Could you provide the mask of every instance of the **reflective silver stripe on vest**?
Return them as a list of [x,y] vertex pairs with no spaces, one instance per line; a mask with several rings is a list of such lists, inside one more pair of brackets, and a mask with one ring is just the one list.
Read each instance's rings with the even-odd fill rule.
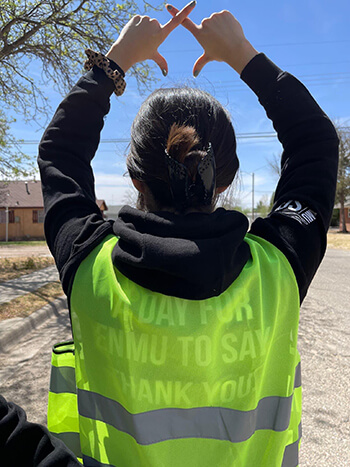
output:
[[51,368],[50,391],[54,393],[71,393],[76,394],[76,387],[75,368],[66,366],[58,367],[52,366]]
[[116,467],[113,465],[109,464],[105,464],[98,461],[90,457],[84,455],[83,458],[84,467]]
[[[247,440],[258,430],[266,429],[276,431],[285,431],[289,425],[293,395],[286,397],[270,396],[260,400],[256,409],[249,411],[241,411],[233,409],[216,407],[201,407],[189,409],[172,408],[155,410],[136,414],[131,414],[118,402],[94,392],[78,389],[78,406],[80,415],[90,419],[102,421],[131,436],[141,445],[149,445],[168,440],[182,438],[203,438],[225,440],[235,443]],[[295,370],[295,387],[299,387],[301,383],[301,367],[299,362]]]
[[298,440],[291,444],[287,446],[286,446],[283,459],[282,466],[280,467],[297,467],[299,463],[299,443],[302,436],[302,432],[301,423],[299,425],[299,435]]
[[276,396],[268,397],[260,400],[256,409],[249,411],[241,411],[233,409],[214,407],[202,407],[187,409],[172,408],[155,410],[136,414],[129,413],[122,405],[115,401],[93,392],[78,389],[79,415],[92,419],[102,421],[131,436],[141,445],[149,445],[168,440],[182,438],[206,438],[231,441],[235,443],[244,441],[250,438],[256,430],[267,429],[277,431],[285,431],[289,425],[292,401],[293,395],[285,398]]
[[53,433],[51,431],[51,434],[60,440],[74,453],[76,457],[82,458],[81,448],[80,443],[80,438],[79,433],[75,432],[71,432]]

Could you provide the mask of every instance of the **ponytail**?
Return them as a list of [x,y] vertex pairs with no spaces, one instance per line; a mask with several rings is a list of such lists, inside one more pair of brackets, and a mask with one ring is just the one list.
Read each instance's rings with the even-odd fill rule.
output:
[[[165,154],[169,177],[170,189],[172,196],[173,205],[181,212],[185,211],[190,208],[197,208],[210,205],[214,207],[215,182],[216,178],[216,169],[214,153],[211,143],[209,143],[206,151],[192,150],[200,141],[195,129],[189,126],[173,124],[169,134],[167,148]],[[169,154],[173,154],[174,158]]]
[[171,127],[168,138],[166,149],[169,156],[185,166],[192,181],[195,182],[195,178],[197,173],[198,165],[202,159],[206,156],[206,152],[198,150],[192,150],[200,143],[200,139],[194,127],[182,125],[175,123]]

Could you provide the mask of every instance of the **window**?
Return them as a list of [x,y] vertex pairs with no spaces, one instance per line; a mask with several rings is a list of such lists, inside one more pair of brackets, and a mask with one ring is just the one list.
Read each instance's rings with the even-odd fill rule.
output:
[[[15,219],[14,210],[9,210],[8,213],[8,223],[15,223]],[[6,224],[6,210],[1,210],[0,213],[0,224]]]
[[350,220],[350,208],[347,208],[348,213],[348,217]]
[[33,210],[33,223],[43,223],[44,221],[44,210]]

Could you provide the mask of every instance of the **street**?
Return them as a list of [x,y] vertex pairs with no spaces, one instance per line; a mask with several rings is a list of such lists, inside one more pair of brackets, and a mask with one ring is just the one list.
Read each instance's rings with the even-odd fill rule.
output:
[[299,336],[299,349],[301,354],[302,368],[303,398],[303,434],[300,465],[317,467],[333,465],[337,467],[350,467],[350,315],[349,306],[350,284],[350,251],[329,250],[312,284],[301,310],[301,316]]
[[9,353],[0,354],[0,392],[8,401],[12,401],[20,405],[26,410],[29,421],[46,424],[46,416],[51,358],[51,349],[54,344],[71,338],[70,329],[70,324],[67,310],[62,310],[58,315],[47,321],[40,327],[27,336],[11,349]]
[[[302,307],[299,340],[299,347],[302,363],[303,399],[303,434],[300,461],[300,466],[324,467],[332,465],[339,467],[350,467],[350,318],[349,307],[350,285],[350,251],[329,250],[314,280]],[[24,407],[30,420],[45,423],[51,347],[56,341],[68,339],[70,335],[68,313],[63,311],[16,345],[9,354],[0,354],[0,394]]]

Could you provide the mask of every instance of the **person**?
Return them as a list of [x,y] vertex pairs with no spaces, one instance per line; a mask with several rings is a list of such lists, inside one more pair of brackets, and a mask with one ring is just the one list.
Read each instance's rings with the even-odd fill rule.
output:
[[[229,11],[215,13],[198,25],[188,19],[193,3],[179,12],[172,4],[166,7],[173,17],[165,27],[146,16],[135,16],[125,27],[106,57],[88,50],[88,71],[60,104],[39,145],[39,160],[46,213],[45,234],[69,302],[75,350],[75,371],[79,416],[79,435],[84,465],[143,466],[297,466],[301,432],[301,394],[300,359],[297,347],[299,308],[326,250],[326,235],[334,202],[338,157],[338,138],[333,125],[302,83],[257,51],[246,38],[241,26]],[[216,207],[217,195],[230,186],[238,169],[235,135],[228,113],[214,97],[198,89],[184,88],[161,89],[149,95],[133,122],[127,168],[139,195],[137,209],[124,206],[115,222],[104,220],[96,204],[92,163],[113,92],[120,95],[125,87],[124,75],[133,64],[153,58],[166,75],[167,63],[157,50],[172,29],[180,23],[191,32],[205,50],[192,69],[195,77],[208,61],[225,61],[256,94],[283,145],[282,168],[271,213],[264,219],[259,217],[249,228],[247,218],[241,213]]]
[[52,467],[77,467],[81,465],[73,454],[65,445],[65,444],[50,434],[46,428],[39,424],[28,422],[25,411],[19,406],[11,402],[7,402],[5,398],[0,395],[0,442],[1,466],[6,467],[27,467],[31,466]]

